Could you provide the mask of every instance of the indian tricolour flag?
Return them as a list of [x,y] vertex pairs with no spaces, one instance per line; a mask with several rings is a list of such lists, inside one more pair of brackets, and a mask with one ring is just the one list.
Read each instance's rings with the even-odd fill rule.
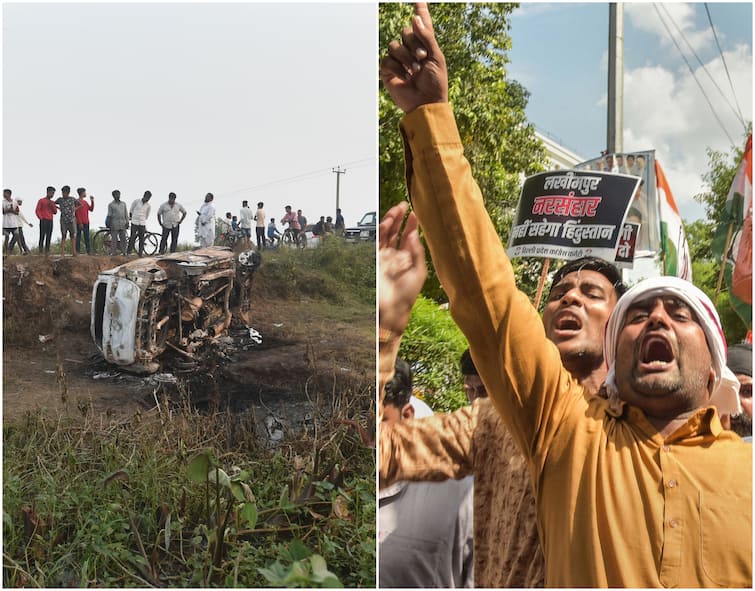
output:
[[681,217],[662,168],[659,162],[655,160],[656,181],[660,212],[662,249],[664,266],[664,275],[676,276],[692,282],[691,259]]
[[724,264],[724,275],[729,291],[730,304],[748,327],[752,327],[752,146],[752,136],[749,135],[742,159],[727,197],[723,214],[717,228],[712,247],[713,254]]

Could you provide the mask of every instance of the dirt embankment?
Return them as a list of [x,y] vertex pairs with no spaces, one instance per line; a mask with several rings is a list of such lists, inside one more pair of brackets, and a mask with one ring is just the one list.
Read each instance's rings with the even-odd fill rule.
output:
[[[103,363],[89,333],[92,288],[98,273],[128,261],[129,257],[83,256],[75,257],[3,256],[3,421],[7,422],[21,418],[25,412],[40,408],[51,415],[75,411],[77,406],[91,404],[95,411],[108,416],[124,416],[149,406],[155,387],[154,381],[118,373],[118,368]],[[374,308],[362,306],[349,307],[310,297],[288,300],[266,296],[276,279],[258,271],[253,288],[251,325],[263,335],[263,345],[245,351],[239,350],[213,371],[209,381],[215,395],[249,398],[249,404],[262,404],[269,407],[319,392],[328,393],[336,388],[363,389],[375,383]]]

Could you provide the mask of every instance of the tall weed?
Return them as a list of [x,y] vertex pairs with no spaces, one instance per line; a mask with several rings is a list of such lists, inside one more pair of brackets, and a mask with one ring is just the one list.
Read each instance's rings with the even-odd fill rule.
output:
[[154,410],[121,423],[104,425],[85,408],[83,419],[62,418],[48,419],[38,413],[3,429],[3,586],[179,586],[256,587],[279,584],[290,575],[289,583],[304,586],[375,586],[375,506],[374,451],[362,444],[357,433],[343,426],[350,421],[367,422],[375,390],[368,387],[364,392],[344,392],[329,403],[336,413],[323,417],[316,435],[295,434],[275,451],[265,449],[249,429],[239,428],[236,418],[224,413],[206,415],[193,410],[184,398],[178,406],[165,400]]

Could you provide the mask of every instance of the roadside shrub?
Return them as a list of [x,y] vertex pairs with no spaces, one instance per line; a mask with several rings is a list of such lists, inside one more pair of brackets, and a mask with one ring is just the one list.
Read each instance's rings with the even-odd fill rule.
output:
[[290,299],[300,296],[325,299],[335,303],[348,303],[349,296],[364,304],[374,305],[376,290],[376,259],[374,242],[353,244],[334,238],[321,242],[320,247],[313,249],[293,249],[283,248],[265,251],[262,255],[262,264],[258,271],[258,277],[264,284],[266,293],[279,297]]
[[454,410],[468,403],[466,396],[463,391],[459,362],[461,354],[467,347],[467,341],[447,310],[441,308],[433,300],[420,296],[413,307],[409,324],[402,340],[399,355],[411,365],[414,373],[414,383],[422,398],[437,412],[445,412]]

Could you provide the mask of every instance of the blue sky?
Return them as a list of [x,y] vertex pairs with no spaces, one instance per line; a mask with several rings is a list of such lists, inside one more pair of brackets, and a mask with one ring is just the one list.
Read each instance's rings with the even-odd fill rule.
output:
[[[596,157],[606,146],[606,126],[608,5],[604,3],[578,4],[565,3],[553,4],[523,3],[511,18],[512,50],[510,56],[509,75],[523,84],[531,93],[527,114],[537,128],[568,148],[587,158]],[[727,151],[732,143],[717,122],[678,51],[668,36],[652,4],[625,4],[624,33],[625,76],[624,81],[624,150],[656,149],[684,218],[690,220],[704,217],[703,209],[691,197],[703,189],[701,176],[707,169],[706,147]],[[709,3],[708,7],[733,80],[737,100],[746,120],[752,120],[752,4]],[[703,4],[664,4],[661,11],[665,18],[667,10],[733,105],[732,93],[712,35]],[[735,142],[744,144],[743,129],[713,86],[671,22],[666,21],[700,79],[728,133]]]

